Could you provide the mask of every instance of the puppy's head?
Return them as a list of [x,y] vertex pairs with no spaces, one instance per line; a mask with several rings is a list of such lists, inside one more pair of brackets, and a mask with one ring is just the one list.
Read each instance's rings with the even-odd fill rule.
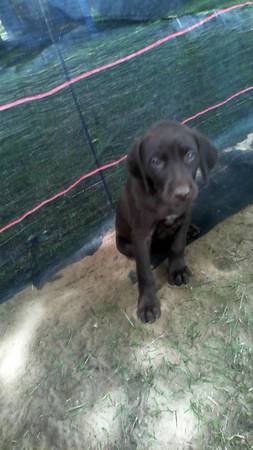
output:
[[193,201],[197,196],[198,190],[195,181],[196,173],[199,167],[206,184],[208,181],[208,174],[215,164],[217,159],[217,151],[207,138],[197,131],[176,123],[170,122],[163,122],[153,126],[144,137],[136,141],[128,157],[128,169],[131,175],[138,179],[145,193],[156,196],[157,200],[162,203],[170,205],[172,210],[176,212],[183,211],[189,203]]

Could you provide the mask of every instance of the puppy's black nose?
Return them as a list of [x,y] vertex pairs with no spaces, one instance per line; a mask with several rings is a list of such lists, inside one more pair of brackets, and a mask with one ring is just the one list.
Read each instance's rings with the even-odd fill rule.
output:
[[190,189],[189,185],[185,184],[181,184],[176,187],[174,191],[174,198],[177,200],[183,201],[187,199],[189,197],[190,193]]

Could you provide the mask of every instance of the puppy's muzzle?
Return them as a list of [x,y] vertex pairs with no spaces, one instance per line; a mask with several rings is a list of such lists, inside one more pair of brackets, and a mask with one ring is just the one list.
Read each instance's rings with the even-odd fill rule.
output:
[[191,191],[190,187],[188,184],[184,183],[185,184],[179,184],[174,190],[172,195],[172,199],[174,202],[174,200],[182,202],[187,201],[185,200],[189,199]]

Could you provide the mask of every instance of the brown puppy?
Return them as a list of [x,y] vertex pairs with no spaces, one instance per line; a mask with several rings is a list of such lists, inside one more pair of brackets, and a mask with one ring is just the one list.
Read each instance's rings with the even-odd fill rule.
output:
[[144,322],[154,322],[160,315],[160,305],[156,297],[155,283],[150,264],[150,254],[151,246],[161,243],[167,246],[169,262],[169,282],[178,285],[187,283],[190,273],[184,259],[184,252],[187,234],[191,219],[191,210],[192,204],[198,193],[198,189],[194,179],[199,167],[206,184],[208,180],[208,172],[215,165],[217,157],[217,151],[207,138],[196,131],[176,123],[166,121],[153,126],[142,139],[137,140],[128,157],[128,167],[129,177],[118,203],[116,215],[116,243],[119,251],[129,257],[134,257],[136,261],[139,292],[138,307],[138,316]]

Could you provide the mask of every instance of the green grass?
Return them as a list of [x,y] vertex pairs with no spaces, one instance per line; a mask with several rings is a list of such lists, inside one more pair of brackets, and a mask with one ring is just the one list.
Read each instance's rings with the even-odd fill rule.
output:
[[[80,286],[59,284],[55,290],[60,297],[58,306],[63,302],[61,309],[52,307],[55,299],[47,305],[48,300],[45,290],[36,299],[48,312],[37,333],[27,367],[27,388],[22,395],[19,391],[13,401],[21,406],[18,429],[13,432],[13,423],[9,425],[9,432],[19,448],[38,448],[42,435],[48,447],[51,437],[51,421],[58,438],[56,448],[62,448],[63,439],[67,448],[74,448],[72,437],[79,437],[79,448],[95,449],[160,450],[164,448],[171,450],[181,445],[182,449],[207,450],[251,450],[253,446],[252,419],[253,389],[252,385],[253,365],[252,340],[253,312],[252,306],[253,284],[247,280],[251,272],[252,249],[250,244],[245,255],[245,247],[240,242],[247,229],[231,220],[204,238],[212,245],[199,248],[197,242],[189,252],[195,258],[203,252],[217,270],[207,274],[197,273],[191,289],[179,289],[173,301],[173,290],[164,285],[158,293],[161,297],[163,313],[161,318],[155,325],[147,326],[141,324],[131,312],[135,306],[129,305],[126,312],[123,308],[125,297],[134,302],[132,297],[137,291],[129,284],[118,285],[117,301],[103,280],[103,285],[108,294],[104,300],[100,298],[95,285],[88,304],[82,308],[86,298],[85,283],[85,273]],[[227,268],[219,266],[218,255],[224,253],[230,238],[237,248]],[[3,307],[2,322],[10,321],[12,311],[8,301]],[[42,406],[39,417],[50,417],[47,427],[43,428],[33,411]],[[22,432],[29,424],[30,438]],[[5,415],[11,405],[3,402]],[[3,447],[8,441],[8,436],[2,436]],[[83,294],[81,300],[76,294],[80,288]],[[72,316],[73,304],[76,309],[76,316]],[[63,303],[66,295],[70,298],[68,303]],[[27,307],[25,298],[21,297],[21,302]],[[36,377],[30,373],[36,367]],[[241,236],[236,235],[240,227]],[[231,222],[234,226],[231,233]]]

